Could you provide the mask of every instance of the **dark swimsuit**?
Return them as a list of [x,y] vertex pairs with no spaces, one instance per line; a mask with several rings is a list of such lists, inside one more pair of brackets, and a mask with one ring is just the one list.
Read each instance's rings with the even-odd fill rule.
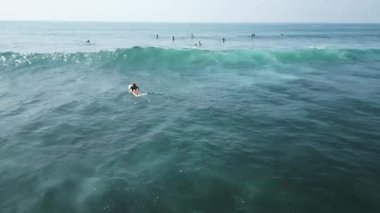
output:
[[130,88],[132,91],[140,89],[135,85],[132,85]]

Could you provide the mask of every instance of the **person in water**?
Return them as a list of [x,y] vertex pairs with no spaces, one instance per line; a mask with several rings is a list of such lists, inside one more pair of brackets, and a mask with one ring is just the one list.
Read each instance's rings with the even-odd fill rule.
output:
[[225,38],[223,36],[222,41],[224,44],[225,42]]
[[133,84],[129,86],[129,90],[130,89],[132,93],[139,94],[140,92],[139,88],[136,83],[131,83]]
[[92,41],[88,40],[86,42],[87,45],[95,45],[95,42],[90,42]]
[[175,40],[175,37],[173,35],[172,37],[172,42],[176,41]]

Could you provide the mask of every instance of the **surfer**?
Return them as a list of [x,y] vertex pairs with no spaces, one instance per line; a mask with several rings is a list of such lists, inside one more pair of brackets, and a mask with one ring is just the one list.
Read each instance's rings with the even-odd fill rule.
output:
[[156,35],[156,39],[159,39],[159,37],[157,33]]
[[92,41],[88,40],[86,42],[87,45],[95,45],[95,42],[90,42]]
[[138,87],[136,83],[131,83],[133,84],[129,85],[129,89],[132,94],[137,95],[140,93],[139,87]]
[[138,91],[139,89],[139,88],[136,83],[132,83],[132,85],[130,85],[129,89],[132,91]]
[[222,41],[224,44],[225,42],[225,38],[223,36]]
[[172,37],[172,42],[176,41],[175,40],[175,37],[173,35]]

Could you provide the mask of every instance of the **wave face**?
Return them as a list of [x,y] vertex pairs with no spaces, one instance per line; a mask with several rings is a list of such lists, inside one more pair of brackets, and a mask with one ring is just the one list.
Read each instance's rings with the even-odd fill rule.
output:
[[366,63],[380,58],[380,49],[363,50],[345,49],[310,49],[288,50],[279,50],[275,51],[267,50],[234,50],[216,51],[204,50],[184,49],[180,50],[176,49],[148,48],[133,47],[135,48],[121,49],[113,51],[105,51],[85,53],[33,53],[25,54],[10,52],[0,53],[0,68],[5,69],[13,69],[26,67],[43,66],[52,67],[76,64],[89,65],[97,67],[117,67],[132,71],[141,69],[158,70],[176,70],[178,71],[196,69],[201,67],[214,66],[219,66],[224,68],[243,67],[252,67],[269,65],[284,64],[305,65],[321,63]]

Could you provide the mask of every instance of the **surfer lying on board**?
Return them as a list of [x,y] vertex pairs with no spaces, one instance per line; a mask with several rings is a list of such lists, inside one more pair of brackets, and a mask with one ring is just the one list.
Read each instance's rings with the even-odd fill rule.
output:
[[129,85],[129,89],[132,94],[135,95],[135,96],[140,94],[140,92],[139,87],[135,84],[137,83],[131,83],[133,84]]

